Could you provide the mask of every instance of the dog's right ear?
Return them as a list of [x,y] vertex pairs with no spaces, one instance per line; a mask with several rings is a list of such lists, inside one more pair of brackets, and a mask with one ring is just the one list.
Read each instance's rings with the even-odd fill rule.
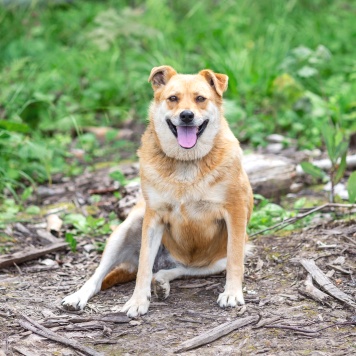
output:
[[171,66],[163,65],[165,66],[154,67],[152,70],[147,82],[151,82],[153,89],[155,90],[166,84],[172,76],[176,75],[177,73]]

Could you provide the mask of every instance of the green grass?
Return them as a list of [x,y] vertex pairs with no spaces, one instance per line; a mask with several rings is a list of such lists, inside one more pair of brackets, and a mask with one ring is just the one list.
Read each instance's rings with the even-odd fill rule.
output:
[[71,5],[12,7],[0,7],[0,155],[0,190],[6,186],[12,188],[20,181],[42,181],[59,171],[69,174],[67,147],[71,144],[73,135],[86,125],[103,125],[116,127],[126,119],[145,120],[148,104],[153,94],[147,80],[152,66],[168,64],[185,73],[193,73],[205,68],[228,74],[230,79],[227,93],[226,114],[238,138],[253,145],[263,145],[268,134],[278,132],[297,139],[301,147],[311,148],[321,145],[320,128],[331,118],[346,135],[356,129],[356,51],[355,2],[319,0],[310,1],[282,0],[261,1],[233,0],[222,1],[204,0],[193,2],[186,0],[175,1],[155,0],[139,1],[110,0],[106,1],[74,1]]

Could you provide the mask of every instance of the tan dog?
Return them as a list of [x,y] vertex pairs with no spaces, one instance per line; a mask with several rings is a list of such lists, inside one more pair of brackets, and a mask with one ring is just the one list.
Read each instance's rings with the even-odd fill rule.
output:
[[159,270],[153,277],[155,293],[164,298],[168,297],[170,289],[169,282],[181,276],[202,276],[221,272],[226,269],[226,283],[224,292],[219,295],[218,304],[222,307],[244,304],[242,288],[245,246],[247,239],[246,228],[253,206],[253,195],[247,176],[241,164],[242,153],[238,142],[228,127],[222,108],[222,94],[227,88],[228,76],[204,69],[196,75],[180,75],[170,66],[154,67],[149,78],[154,91],[154,98],[149,111],[150,121],[142,140],[142,145],[139,151],[141,180],[143,197],[132,210],[128,217],[113,233],[109,239],[99,266],[94,274],[79,291],[65,298],[62,303],[67,309],[82,309],[90,298],[100,290],[118,282],[124,282],[134,278],[137,271],[137,280],[133,296],[121,309],[131,317],[146,313],[150,302],[153,264],[161,244],[167,249],[176,264],[174,268]]

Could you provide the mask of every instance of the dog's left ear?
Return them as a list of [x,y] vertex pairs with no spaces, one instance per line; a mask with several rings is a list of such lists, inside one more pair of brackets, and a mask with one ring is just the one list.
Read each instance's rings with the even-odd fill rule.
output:
[[151,73],[147,81],[152,83],[152,86],[154,90],[155,90],[162,86],[166,85],[166,84],[172,76],[176,75],[178,73],[171,66],[163,65],[165,66],[154,67],[151,71]]
[[201,71],[200,70],[199,74],[202,75],[215,90],[219,96],[222,96],[223,94],[226,90],[228,86],[228,76],[224,74],[216,73],[215,73],[211,70],[206,69]]

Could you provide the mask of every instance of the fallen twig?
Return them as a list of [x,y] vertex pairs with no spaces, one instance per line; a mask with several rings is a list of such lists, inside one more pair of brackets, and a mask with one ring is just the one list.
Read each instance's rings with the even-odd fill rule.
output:
[[291,330],[295,331],[299,333],[310,334],[316,334],[322,331],[332,327],[338,326],[342,326],[355,325],[355,321],[346,321],[348,322],[335,323],[328,326],[324,327],[314,330],[308,329],[304,329],[288,325],[277,324],[271,325],[264,325],[265,328],[275,328]]
[[274,317],[269,318],[265,319],[261,319],[254,327],[253,325],[253,329],[257,329],[265,326],[266,325],[273,323],[281,319],[281,316],[276,316]]
[[96,351],[95,350],[85,346],[76,341],[63,337],[46,328],[34,320],[23,314],[21,314],[22,319],[18,320],[19,325],[23,327],[24,329],[29,330],[48,339],[52,340],[73,348],[82,352],[86,355],[93,356],[102,356],[103,354]]
[[327,266],[340,272],[346,274],[350,275],[354,273],[351,271],[346,270],[339,266],[334,265],[330,264],[327,264]]
[[131,320],[124,313],[118,312],[120,313],[110,313],[110,314],[86,317],[81,317],[79,316],[67,318],[62,317],[58,318],[49,318],[40,325],[47,327],[55,327],[59,325],[82,323],[94,321],[101,322],[106,322],[118,324],[119,323],[127,323]]
[[250,316],[245,318],[239,319],[229,322],[222,324],[214,328],[209,330],[203,334],[195,337],[182,343],[179,348],[174,352],[177,353],[187,351],[201,346],[216,340],[221,337],[224,336],[237,329],[250,324],[258,322],[260,316]]
[[207,286],[212,284],[214,282],[209,281],[205,281],[205,282],[193,284],[181,285],[180,284],[179,288],[184,289],[188,289],[199,288]]
[[326,301],[329,297],[330,296],[326,294],[314,286],[313,282],[312,281],[312,277],[309,273],[304,283],[305,288],[302,288],[298,289],[299,293],[311,298],[316,301],[329,306],[331,305]]
[[30,250],[31,251],[21,252],[15,253],[11,255],[5,255],[0,257],[0,269],[6,267],[13,266],[15,262],[17,264],[36,259],[40,257],[49,253],[64,249],[68,246],[67,242],[58,242],[60,243],[55,243],[42,248]]
[[278,230],[282,229],[287,226],[296,222],[297,221],[302,219],[309,215],[310,215],[316,212],[324,209],[328,207],[337,208],[344,208],[349,209],[356,208],[356,204],[344,204],[330,203],[326,203],[326,204],[313,208],[305,213],[299,214],[297,216],[289,218],[278,223],[272,226],[249,235],[251,237],[255,236],[264,232],[278,228]]
[[328,277],[318,268],[313,260],[301,259],[300,262],[305,269],[309,272],[314,280],[329,294],[335,298],[343,302],[354,309],[356,309],[356,304],[352,298],[348,295],[343,292],[334,285],[332,283]]
[[295,331],[309,334],[313,334],[318,333],[318,330],[313,330],[298,328],[293,326],[277,324],[273,324],[275,325],[266,325],[263,327],[268,328],[273,328],[286,329]]

